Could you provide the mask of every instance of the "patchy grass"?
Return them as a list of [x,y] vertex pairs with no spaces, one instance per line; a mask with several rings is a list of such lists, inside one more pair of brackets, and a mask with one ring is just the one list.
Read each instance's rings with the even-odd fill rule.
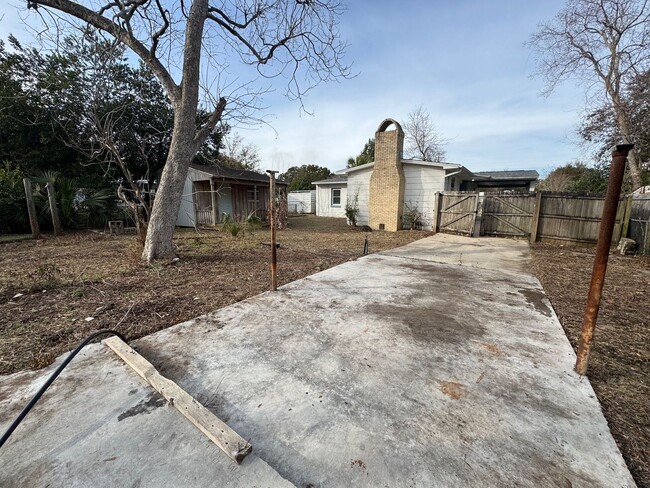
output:
[[[623,256],[612,254],[610,258],[589,366],[588,376],[601,403],[613,435],[639,487],[650,488],[650,258]],[[592,248],[566,248],[540,244],[532,248],[533,270],[543,285],[573,347],[577,348],[594,257]]]
[[[148,266],[139,263],[140,250],[134,236],[114,236],[85,232],[68,234],[60,238],[0,244],[0,373],[39,368],[51,363],[58,355],[72,348],[92,331],[104,328],[116,328],[131,340],[266,291],[270,284],[270,248],[262,243],[271,241],[268,229],[260,229],[233,237],[223,231],[211,229],[198,231],[178,230],[175,239],[180,261],[161,261]],[[345,220],[301,216],[289,219],[289,228],[278,232],[278,280],[281,285],[361,256],[366,233],[347,226]],[[370,253],[400,246],[430,234],[425,232],[401,231],[396,233],[376,232],[369,234]]]

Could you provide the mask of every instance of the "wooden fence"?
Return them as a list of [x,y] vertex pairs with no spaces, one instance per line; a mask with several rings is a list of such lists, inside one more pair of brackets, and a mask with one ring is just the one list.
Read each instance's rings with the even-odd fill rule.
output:
[[642,254],[650,255],[650,194],[643,194],[641,195],[634,195],[629,201],[629,209],[627,212],[629,216],[624,234],[635,241],[638,247],[638,252]]
[[[528,238],[531,242],[544,241],[569,242],[581,244],[596,243],[605,198],[564,193],[541,192],[524,194],[508,193],[489,193],[481,195],[475,192],[441,192],[437,203],[436,230],[440,231],[470,235],[485,235]],[[617,212],[613,238],[614,244],[629,234],[639,245],[639,252],[650,252],[650,196],[622,197]]]

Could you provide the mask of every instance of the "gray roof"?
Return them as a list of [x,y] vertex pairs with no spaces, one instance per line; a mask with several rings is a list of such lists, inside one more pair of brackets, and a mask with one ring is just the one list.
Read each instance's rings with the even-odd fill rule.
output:
[[320,180],[312,182],[312,184],[330,184],[343,183],[347,183],[347,175],[333,175],[323,180]]
[[[241,180],[248,181],[269,183],[269,176],[270,175],[249,170],[244,170],[224,167],[220,165],[210,166],[192,163],[190,167],[197,170],[214,176],[220,178],[235,180]],[[287,183],[281,180],[276,180],[277,184],[286,185]]]
[[509,171],[487,171],[473,172],[475,175],[495,179],[522,179],[531,180],[539,178],[539,173],[535,170],[513,170]]

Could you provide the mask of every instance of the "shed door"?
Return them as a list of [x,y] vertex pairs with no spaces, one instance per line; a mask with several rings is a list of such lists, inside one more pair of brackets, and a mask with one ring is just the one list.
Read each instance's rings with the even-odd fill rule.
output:
[[217,185],[216,189],[219,195],[219,205],[218,209],[219,215],[219,220],[221,220],[224,212],[231,216],[233,215],[231,185]]

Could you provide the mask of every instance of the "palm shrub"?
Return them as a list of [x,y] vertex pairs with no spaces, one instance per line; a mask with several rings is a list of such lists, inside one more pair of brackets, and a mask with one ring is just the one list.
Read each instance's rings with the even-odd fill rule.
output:
[[28,221],[26,200],[24,190],[21,173],[17,168],[13,168],[9,162],[4,162],[0,167],[0,233],[5,233],[20,232],[26,230]]

